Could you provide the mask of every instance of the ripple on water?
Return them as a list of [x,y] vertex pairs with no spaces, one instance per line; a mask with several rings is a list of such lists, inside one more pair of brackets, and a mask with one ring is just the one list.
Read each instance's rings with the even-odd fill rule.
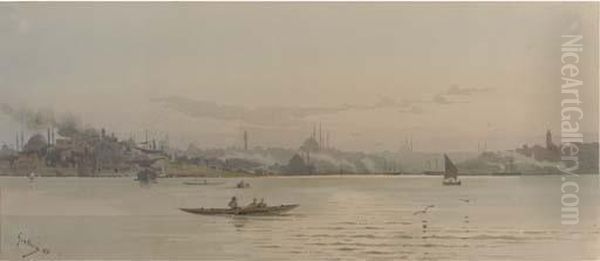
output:
[[[67,228],[83,233],[90,232],[88,240],[64,240],[63,236],[52,242],[52,250],[65,252],[65,257],[80,257],[86,253],[89,257],[133,259],[146,260],[153,254],[160,254],[159,258],[168,259],[239,260],[244,259],[269,260],[468,260],[476,256],[478,260],[553,260],[552,252],[570,252],[569,248],[560,249],[559,243],[570,240],[594,246],[600,232],[598,226],[591,226],[572,233],[567,232],[550,217],[530,213],[544,213],[543,204],[530,204],[528,190],[512,190],[524,201],[514,202],[512,197],[504,197],[506,191],[519,186],[518,180],[497,179],[500,183],[481,184],[486,188],[462,187],[463,194],[468,192],[480,202],[490,202],[489,206],[476,207],[472,205],[454,204],[457,191],[430,185],[425,179],[387,179],[379,181],[369,179],[377,189],[369,189],[364,179],[343,178],[333,179],[330,187],[324,188],[328,181],[320,178],[303,179],[301,185],[294,178],[278,179],[263,178],[253,181],[253,187],[270,187],[261,192],[269,199],[284,195],[289,200],[298,201],[302,206],[288,215],[272,217],[199,217],[180,213],[173,208],[178,202],[201,198],[204,204],[213,205],[224,204],[230,193],[194,192],[188,187],[153,186],[152,190],[141,191],[119,190],[120,180],[85,179],[80,181],[85,189],[66,190],[61,187],[38,186],[40,193],[30,205],[12,206],[13,212],[26,213],[31,209],[44,209],[45,205],[68,204],[74,199],[86,201],[86,206],[99,206],[93,213],[104,211],[104,202],[119,202],[114,208],[127,209],[130,218],[103,218],[89,222],[81,217],[71,218],[4,217],[3,222],[8,230],[26,223],[31,229],[38,228],[49,237],[65,235]],[[436,208],[423,217],[412,215],[421,205],[436,203]],[[14,189],[10,195],[17,198],[29,197]],[[89,197],[83,190],[102,196],[101,202],[95,197]],[[380,189],[390,182],[396,182],[392,189]],[[555,185],[549,184],[547,192],[555,193]],[[60,200],[46,197],[44,193],[60,196]],[[145,250],[161,246],[158,252],[150,253]],[[323,193],[305,193],[322,187]],[[589,255],[598,253],[598,248],[591,247]],[[503,217],[508,210],[514,217],[510,219]],[[540,186],[545,179],[527,185]],[[411,197],[402,197],[404,191],[410,191]],[[573,259],[586,255],[574,253]],[[543,187],[538,187],[530,191],[540,191]],[[427,229],[421,230],[423,224],[427,224]],[[240,193],[255,192],[251,189]],[[92,223],[95,230],[88,230]],[[544,252],[538,249],[553,249]]]
[[372,243],[352,242],[347,242],[349,243],[343,242],[314,242],[310,243],[307,243],[307,245],[324,246],[334,246],[355,247],[363,247],[376,248],[391,247],[395,247],[396,245],[395,244],[379,243]]
[[336,235],[326,234],[312,234],[314,235],[310,235],[310,237],[315,238],[328,238],[337,237]]
[[395,254],[394,252],[384,251],[372,250],[370,250],[368,251],[361,252],[364,254],[369,255],[391,255]]
[[409,221],[384,221],[383,224],[386,225],[412,225],[413,223]]
[[485,234],[481,234],[479,235],[478,235],[470,237],[470,239],[479,240],[499,240],[516,241],[520,241],[525,240],[528,238],[511,235],[495,235]]
[[281,248],[281,246],[279,245],[259,245],[258,247],[262,248],[273,249]]
[[381,227],[371,226],[368,226],[364,227],[365,229],[370,230],[381,230],[385,228]]
[[357,235],[352,235],[349,237],[354,238],[358,238],[373,239],[377,239],[382,237],[379,237],[372,234],[359,234]]
[[461,244],[444,244],[428,243],[416,244],[406,243],[401,245],[403,247],[413,247],[432,248],[465,248],[469,247],[469,245]]

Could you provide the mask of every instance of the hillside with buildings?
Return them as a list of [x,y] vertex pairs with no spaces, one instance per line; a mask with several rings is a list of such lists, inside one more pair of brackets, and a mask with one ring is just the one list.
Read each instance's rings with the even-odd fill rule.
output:
[[[47,176],[132,176],[143,166],[164,176],[229,176],[252,175],[315,175],[348,174],[439,174],[444,171],[443,152],[437,153],[420,152],[415,149],[411,138],[407,139],[403,147],[395,151],[386,151],[374,153],[344,151],[330,145],[329,134],[315,128],[304,140],[299,140],[296,148],[248,146],[249,133],[244,131],[242,137],[243,145],[239,147],[213,148],[203,148],[199,145],[191,144],[185,149],[170,147],[167,137],[146,136],[140,141],[133,135],[120,139],[106,129],[82,128],[73,120],[65,120],[60,122],[54,121],[43,131],[30,129],[28,137],[23,130],[16,134],[14,146],[3,144],[0,150],[0,170],[2,175],[25,175],[34,172]],[[559,174],[557,167],[560,162],[560,149],[553,141],[551,132],[547,130],[545,146],[525,144],[515,150],[466,152],[447,153],[463,175],[480,175],[500,173],[545,174]],[[579,173],[598,173],[598,143],[579,144]]]

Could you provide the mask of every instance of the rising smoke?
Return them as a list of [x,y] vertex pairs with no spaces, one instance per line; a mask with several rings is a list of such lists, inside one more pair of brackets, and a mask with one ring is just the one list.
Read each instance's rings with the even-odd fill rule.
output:
[[0,113],[7,115],[15,122],[20,124],[24,128],[33,131],[39,131],[48,128],[58,128],[58,134],[64,137],[72,137],[81,132],[80,121],[77,117],[69,113],[56,117],[54,112],[49,109],[39,109],[35,110],[30,108],[16,108],[6,103],[0,103]]

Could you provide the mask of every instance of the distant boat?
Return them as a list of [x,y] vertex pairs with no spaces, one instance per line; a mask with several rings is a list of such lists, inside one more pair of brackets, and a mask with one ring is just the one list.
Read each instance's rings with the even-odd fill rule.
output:
[[446,154],[444,154],[445,168],[443,183],[443,185],[461,185],[461,180],[458,179],[458,171],[454,164],[453,163],[448,157]]
[[250,184],[249,183],[242,180],[241,182],[240,180],[240,182],[236,184],[236,188],[240,189],[249,188],[250,186]]
[[143,184],[153,183],[157,183],[157,173],[150,168],[146,168],[137,173],[137,179],[136,177],[135,181],[138,181]]
[[439,176],[444,175],[445,172],[441,171],[424,171],[423,173],[424,175],[435,176]]
[[217,185],[224,184],[224,182],[209,182],[205,180],[203,181],[197,181],[187,182],[183,182],[184,185],[198,185],[196,186],[205,185]]

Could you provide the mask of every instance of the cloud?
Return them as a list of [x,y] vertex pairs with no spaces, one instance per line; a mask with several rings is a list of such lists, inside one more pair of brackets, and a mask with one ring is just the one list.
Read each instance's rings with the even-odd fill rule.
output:
[[491,88],[462,88],[457,85],[453,85],[444,91],[435,95],[429,99],[411,100],[404,99],[399,101],[390,96],[379,96],[379,100],[372,104],[346,104],[335,107],[257,107],[253,108],[244,106],[220,104],[214,101],[196,100],[184,97],[175,96],[151,99],[151,101],[162,104],[165,107],[196,118],[203,118],[227,121],[237,121],[259,126],[283,126],[293,124],[313,116],[330,115],[347,111],[358,110],[394,109],[399,113],[421,114],[425,111],[420,105],[430,103],[444,105],[462,103],[468,103],[469,100],[455,98],[452,96],[470,96],[476,93],[488,92]]
[[449,103],[446,97],[440,94],[438,94],[434,96],[433,99],[434,102],[440,104],[447,104]]
[[150,100],[161,104],[167,108],[186,114],[191,117],[230,121],[238,121],[250,124],[265,126],[271,126],[275,125],[280,126],[289,125],[313,116],[328,115],[354,110],[363,110],[384,109],[397,108],[398,112],[419,114],[424,111],[420,108],[412,104],[415,102],[402,101],[404,102],[398,102],[391,98],[382,98],[374,104],[370,105],[355,105],[347,104],[336,107],[258,107],[254,108],[234,105],[224,105],[211,101],[195,100],[183,97],[171,96],[173,97],[157,98]]
[[398,101],[391,97],[387,96],[379,96],[379,100],[373,104],[361,105],[347,105],[349,104],[344,105],[344,108],[349,109],[363,110],[386,109],[395,108],[399,108],[399,111],[408,112],[413,111],[414,104],[420,101],[414,101],[406,100]]
[[445,105],[450,104],[464,103],[468,103],[470,102],[466,100],[462,100],[448,99],[447,95],[439,94],[438,94],[433,97],[432,101],[437,104]]
[[312,116],[325,115],[339,112],[349,109],[342,107],[337,108],[315,107],[263,107],[251,108],[242,106],[224,105],[209,101],[194,100],[182,97],[170,97],[166,98],[160,98],[152,99],[152,101],[160,103],[166,107],[193,117],[230,121],[241,121],[250,124],[265,125],[283,125]]
[[456,95],[469,96],[475,93],[487,92],[493,89],[489,88],[463,88],[457,85],[452,85],[446,90],[445,94],[448,95]]
[[487,92],[493,90],[490,88],[463,88],[457,85],[451,85],[448,89],[441,93],[435,94],[432,99],[433,103],[445,105],[448,104],[465,103],[469,103],[469,100],[458,100],[453,97],[459,96],[463,97],[470,96],[475,95],[473,94]]
[[398,112],[402,113],[406,113],[419,114],[423,113],[424,111],[421,107],[413,105],[413,106],[408,107],[406,108],[402,108],[398,109]]

